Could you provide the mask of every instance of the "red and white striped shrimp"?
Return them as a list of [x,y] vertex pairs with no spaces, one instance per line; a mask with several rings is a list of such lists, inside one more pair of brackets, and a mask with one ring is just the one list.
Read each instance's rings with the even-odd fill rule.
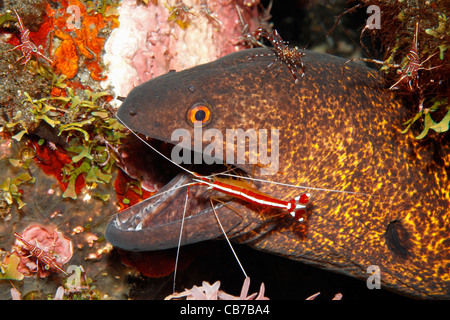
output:
[[23,55],[19,58],[16,62],[24,58],[24,61],[20,64],[25,65],[30,61],[32,55],[39,57],[44,59],[51,64],[54,62],[51,59],[45,56],[42,51],[42,46],[36,46],[29,38],[30,34],[30,30],[26,29],[17,11],[14,8],[14,12],[17,18],[20,34],[21,32],[20,40],[21,44],[11,49],[6,51],[7,52],[13,51],[17,49],[20,49]]
[[[389,87],[390,90],[394,90],[398,89],[399,85],[403,84],[411,93],[417,90],[421,93],[422,89],[419,85],[419,71],[424,70],[429,71],[441,67],[441,65],[427,68],[422,66],[439,52],[434,53],[424,60],[425,61],[420,62],[418,43],[419,33],[419,22],[417,21],[415,25],[415,29],[411,48],[405,58],[409,61],[402,68],[402,64],[391,64],[386,61],[382,61],[368,58],[356,58],[348,60],[344,65],[343,72],[347,63],[357,60],[361,60],[366,62],[373,63],[397,69],[397,74],[400,75],[399,79]],[[422,104],[420,104],[420,111],[422,107]]]
[[284,209],[295,218],[302,222],[304,218],[300,216],[300,212],[305,210],[309,201],[310,195],[309,193],[300,195],[288,201],[278,199],[259,191],[243,181],[216,177],[206,177],[196,174],[195,173],[196,178],[192,179],[200,184],[204,184],[213,189],[248,202],[254,204],[274,208]]
[[413,40],[413,44],[411,49],[407,55],[408,62],[405,67],[397,70],[397,72],[400,76],[399,80],[390,87],[391,90],[396,89],[399,84],[403,82],[405,83],[409,91],[414,91],[416,88],[420,90],[418,82],[419,77],[418,72],[420,70],[428,70],[426,71],[441,67],[438,66],[427,68],[422,67],[424,63],[437,54],[437,52],[429,56],[428,58],[421,62],[420,61],[418,46],[419,26],[418,20],[416,23],[414,36]]
[[47,252],[37,246],[32,244],[27,241],[18,233],[14,232],[14,236],[21,242],[23,243],[27,250],[31,254],[29,255],[35,257],[39,261],[44,264],[44,268],[48,270],[49,269],[53,269],[59,271],[68,276],[68,274],[63,270],[61,265],[57,262],[55,256],[51,252]]

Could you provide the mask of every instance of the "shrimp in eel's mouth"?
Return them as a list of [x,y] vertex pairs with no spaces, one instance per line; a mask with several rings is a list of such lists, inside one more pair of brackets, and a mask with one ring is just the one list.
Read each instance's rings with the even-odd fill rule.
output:
[[[130,142],[120,149],[122,165],[122,170],[132,177],[141,180],[142,187],[156,193],[148,199],[142,201],[119,213],[108,223],[105,234],[106,238],[112,245],[127,250],[143,251],[158,250],[176,247],[178,243],[181,225],[184,217],[182,244],[188,244],[221,237],[222,233],[218,228],[217,221],[211,206],[210,197],[221,200],[213,202],[216,210],[224,206],[226,202],[233,199],[216,191],[210,190],[204,185],[195,185],[191,174],[187,173],[159,155],[142,142],[133,136]],[[215,164],[211,165],[200,164],[184,166],[189,170],[202,175],[208,175],[231,170],[229,166]],[[226,231],[231,230],[241,222],[239,215],[222,215],[218,214]],[[170,158],[171,152],[174,145],[153,139],[146,141]],[[240,169],[234,168],[236,174]]]

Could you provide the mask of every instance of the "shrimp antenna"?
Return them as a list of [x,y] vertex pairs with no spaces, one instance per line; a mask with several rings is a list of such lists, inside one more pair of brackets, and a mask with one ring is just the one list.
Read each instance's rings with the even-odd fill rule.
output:
[[226,173],[223,173],[219,175],[221,175],[248,180],[252,181],[263,182],[277,185],[286,186],[303,189],[307,189],[311,190],[322,191],[340,193],[345,193],[359,195],[364,195],[369,196],[373,194],[362,193],[353,191],[348,191],[331,189],[321,188],[302,186],[292,185],[290,184],[273,181],[267,180],[248,177],[242,176]]

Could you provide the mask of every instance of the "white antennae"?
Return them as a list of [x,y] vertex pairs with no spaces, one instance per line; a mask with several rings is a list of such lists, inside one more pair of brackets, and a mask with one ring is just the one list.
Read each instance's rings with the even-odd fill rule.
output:
[[178,164],[169,158],[158,150],[143,139],[137,134],[127,125],[118,117],[117,113],[115,113],[115,117],[119,120],[121,124],[125,127],[142,142],[153,150],[158,154],[170,162],[177,166],[181,169],[193,175],[196,175],[191,171]]
[[320,188],[312,187],[300,186],[284,183],[273,181],[267,180],[248,177],[242,176],[226,173],[222,173],[221,175],[237,178],[245,179],[247,180],[261,182],[269,183],[283,186],[287,186],[296,188],[323,191],[341,193],[355,194],[360,195],[371,195],[371,194],[349,191],[338,190],[332,189]]
[[175,267],[173,279],[173,293],[175,293],[175,288],[177,269],[180,249],[184,223],[188,200],[189,189],[188,188],[186,195],[184,208],[181,225],[180,229],[180,233],[178,243],[176,257],[175,263]]
[[232,252],[240,267],[246,279],[248,277],[240,261],[229,240],[217,214],[214,206],[212,200],[211,196],[210,198],[210,202],[214,213],[217,221],[224,236],[230,247]]

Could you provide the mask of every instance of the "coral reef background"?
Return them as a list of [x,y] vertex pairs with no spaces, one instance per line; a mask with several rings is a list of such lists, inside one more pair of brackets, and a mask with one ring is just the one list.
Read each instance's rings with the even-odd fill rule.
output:
[[165,2],[161,1],[154,5],[150,4],[146,6],[140,5],[133,0],[124,0],[118,9],[120,26],[114,30],[106,43],[104,60],[108,68],[108,78],[117,96],[126,96],[132,88],[148,80],[172,70],[182,70],[196,65],[214,60],[222,56],[246,47],[241,39],[244,29],[251,31],[262,25],[266,24],[258,12],[257,1],[247,6],[238,2],[228,1],[213,1],[207,2],[198,0]]

